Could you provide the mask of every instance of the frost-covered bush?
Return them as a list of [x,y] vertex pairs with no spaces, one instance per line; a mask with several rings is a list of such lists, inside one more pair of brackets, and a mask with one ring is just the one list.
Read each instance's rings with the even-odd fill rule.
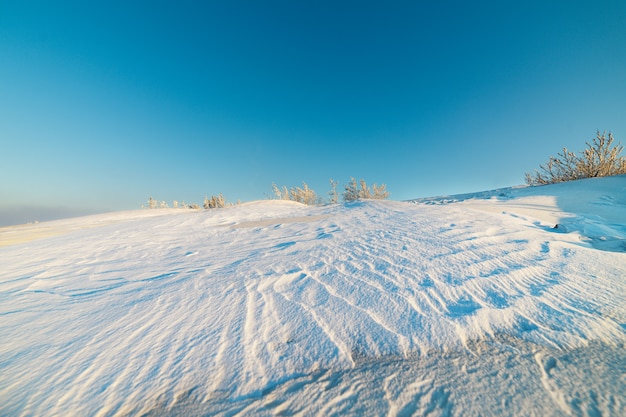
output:
[[204,201],[203,207],[206,209],[218,208],[222,208],[225,207],[225,201],[223,196],[221,192],[217,197],[213,195],[209,198],[205,196]]
[[542,165],[533,173],[526,173],[525,180],[528,185],[539,185],[556,183],[586,178],[626,174],[626,158],[620,155],[624,147],[619,143],[615,145],[612,133],[598,133],[591,143],[587,142],[587,148],[578,155],[564,148],[562,153],[558,153],[556,157],[551,156],[547,163]]
[[356,178],[351,178],[350,182],[345,186],[345,190],[343,194],[343,200],[347,202],[355,201],[361,199],[385,199],[389,197],[389,193],[386,189],[386,185],[384,184],[379,185],[373,183],[371,187],[367,186],[366,182],[362,179],[357,182]]
[[277,199],[294,201],[309,205],[314,205],[320,202],[314,190],[310,189],[307,184],[303,181],[303,187],[292,187],[289,191],[285,185],[281,189],[274,183],[272,186],[274,195]]
[[[148,200],[147,205],[141,204],[141,208],[155,209],[160,208],[170,208],[166,201],[159,201],[151,197]],[[189,204],[184,201],[180,202],[176,200],[173,200],[172,208],[191,209],[199,209],[199,205],[194,203]]]

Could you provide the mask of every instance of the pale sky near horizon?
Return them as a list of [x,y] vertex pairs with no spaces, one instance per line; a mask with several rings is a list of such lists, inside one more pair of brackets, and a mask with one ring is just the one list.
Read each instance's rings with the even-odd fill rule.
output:
[[137,208],[149,198],[201,203],[204,196],[222,192],[228,201],[261,199],[271,194],[271,184],[298,186],[305,181],[322,196],[329,190],[329,177],[345,184],[352,176],[387,185],[393,199],[400,200],[428,196],[469,192],[523,184],[524,172],[532,170],[564,147],[580,151],[598,130],[612,131],[618,141],[626,142],[626,1],[619,1],[313,1],[109,1],[105,2],[0,0],[0,225],[94,212]]

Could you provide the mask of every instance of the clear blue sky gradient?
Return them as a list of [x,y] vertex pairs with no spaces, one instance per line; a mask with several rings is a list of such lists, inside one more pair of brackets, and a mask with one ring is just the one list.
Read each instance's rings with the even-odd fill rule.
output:
[[296,187],[304,180],[321,195],[329,191],[329,177],[345,184],[351,176],[389,185],[393,200],[466,192],[523,184],[523,175],[566,146],[577,151],[600,130],[612,131],[617,139],[626,143],[626,1],[307,1],[183,1],[117,2],[0,0],[0,224],[21,221],[15,215],[44,218],[78,213],[138,208],[148,197],[201,203],[204,196],[222,192],[228,201],[261,199],[271,193],[271,183]]

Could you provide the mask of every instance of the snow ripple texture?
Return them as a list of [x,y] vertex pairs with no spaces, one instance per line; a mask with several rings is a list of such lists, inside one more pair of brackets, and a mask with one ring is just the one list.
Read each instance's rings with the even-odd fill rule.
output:
[[419,204],[371,201],[323,207],[307,207],[288,202],[261,202],[218,210],[198,212],[172,211],[148,218],[129,216],[112,223],[0,248],[0,415],[294,415],[625,415],[626,369],[626,253],[597,249],[579,233],[562,233],[546,222],[514,210],[500,210],[496,200],[476,203]]

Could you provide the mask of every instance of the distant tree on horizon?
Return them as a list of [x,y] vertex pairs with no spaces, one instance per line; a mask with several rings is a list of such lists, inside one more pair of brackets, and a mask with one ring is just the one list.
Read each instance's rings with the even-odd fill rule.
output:
[[[140,208],[145,209],[170,208],[166,201],[159,201],[153,198],[154,197],[149,197],[147,205],[141,204]],[[199,209],[199,205],[194,203],[192,204],[188,204],[183,200],[180,204],[178,200],[173,200],[172,208],[193,209]]]
[[336,189],[338,184],[338,181],[331,179],[329,181],[331,186],[331,190],[328,192],[329,198],[329,204],[334,204],[338,202],[338,193]]
[[360,179],[358,182],[353,176],[349,183],[345,186],[345,190],[343,194],[343,201],[348,202],[355,201],[361,199],[387,199],[390,194],[386,189],[386,185],[382,183],[379,187],[375,182],[371,187],[368,187],[364,179]]
[[626,174],[626,158],[620,155],[623,149],[622,143],[613,144],[614,140],[613,134],[609,132],[607,137],[606,132],[597,131],[597,135],[591,143],[586,142],[587,148],[578,155],[564,148],[556,157],[551,156],[546,164],[542,164],[534,173],[525,173],[525,182],[532,186],[550,184],[587,178],[611,176]]
[[[151,197],[149,197],[148,202],[147,208],[151,209],[162,208],[169,208],[167,202],[163,201],[158,201],[154,199]],[[143,204],[141,207],[144,208]]]

